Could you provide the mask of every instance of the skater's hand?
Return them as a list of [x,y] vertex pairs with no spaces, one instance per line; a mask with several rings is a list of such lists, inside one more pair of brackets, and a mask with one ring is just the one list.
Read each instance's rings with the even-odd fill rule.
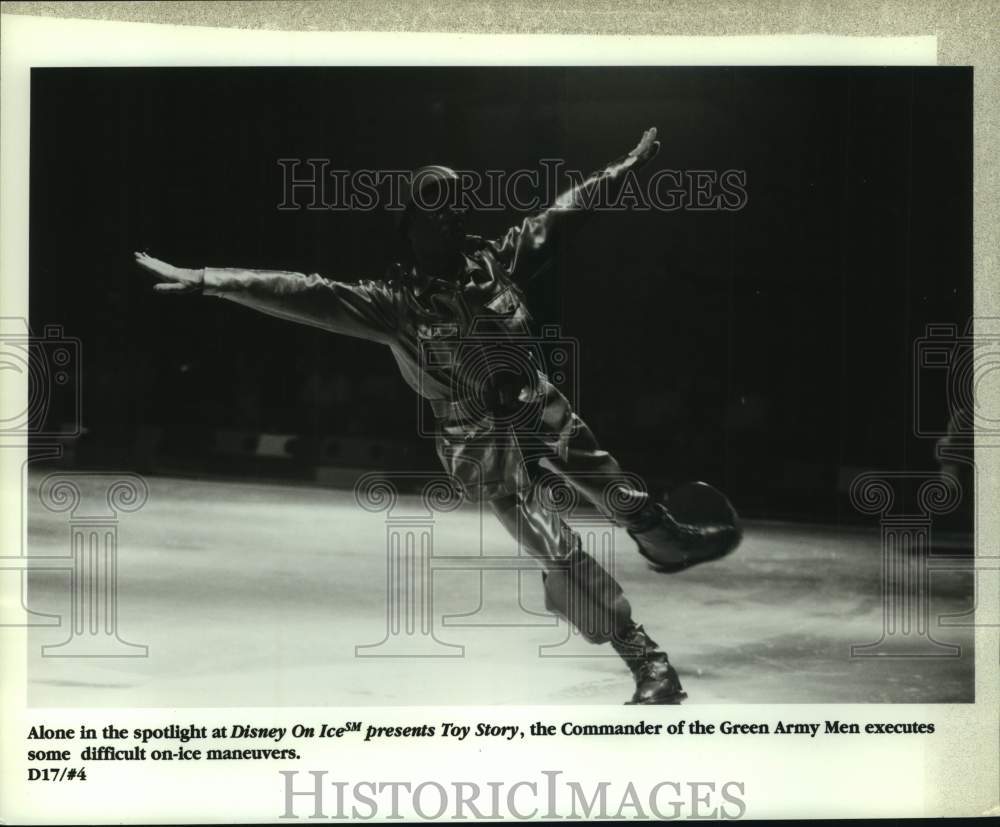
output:
[[204,271],[200,269],[191,269],[179,268],[141,252],[135,252],[135,259],[137,264],[153,273],[155,277],[162,282],[154,286],[154,292],[180,294],[198,292],[202,289],[204,277]]
[[637,159],[638,164],[643,164],[655,157],[659,151],[660,147],[660,142],[656,140],[657,130],[654,126],[645,131],[639,143],[628,153],[629,157],[633,157]]

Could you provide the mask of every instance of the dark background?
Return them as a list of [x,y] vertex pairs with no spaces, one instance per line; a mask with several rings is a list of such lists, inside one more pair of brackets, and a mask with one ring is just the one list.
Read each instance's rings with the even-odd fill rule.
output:
[[[914,346],[929,322],[965,326],[971,313],[971,69],[652,69],[648,68],[144,69],[34,69],[32,81],[30,319],[34,331],[55,323],[82,341],[83,435],[73,456],[79,465],[306,476],[318,461],[314,447],[322,437],[412,444],[412,462],[436,468],[432,444],[415,436],[419,401],[398,377],[389,349],[272,319],[218,299],[155,296],[131,257],[139,249],[181,266],[244,266],[316,272],[345,281],[380,277],[395,255],[390,212],[281,211],[281,158],[330,158],[332,168],[412,169],[431,162],[466,169],[537,169],[540,158],[564,158],[568,168],[591,171],[632,148],[646,127],[657,125],[664,148],[648,169],[746,169],[749,200],[741,212],[598,213],[530,292],[537,318],[579,341],[579,410],[603,443],[629,467],[662,486],[696,476],[723,485],[748,515],[848,520],[855,516],[845,498],[845,480],[864,469],[934,470],[934,439],[914,434],[915,413],[943,428],[949,412],[945,395],[916,392]],[[212,450],[218,430],[302,434],[295,461],[240,466]],[[522,216],[510,211],[469,217],[469,231],[497,236]]]

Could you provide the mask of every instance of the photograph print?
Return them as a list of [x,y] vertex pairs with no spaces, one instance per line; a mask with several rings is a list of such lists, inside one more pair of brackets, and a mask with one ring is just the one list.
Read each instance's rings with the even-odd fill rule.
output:
[[974,703],[972,534],[975,520],[972,277],[972,69],[960,68],[407,67],[297,68],[33,68],[31,77],[29,318],[3,332],[29,341],[40,380],[26,479],[28,703],[44,707]]

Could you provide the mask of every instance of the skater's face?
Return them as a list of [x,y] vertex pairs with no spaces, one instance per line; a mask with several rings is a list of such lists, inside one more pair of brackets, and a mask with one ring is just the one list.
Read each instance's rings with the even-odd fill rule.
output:
[[465,236],[464,220],[464,211],[456,205],[451,187],[434,185],[423,189],[418,203],[411,205],[408,217],[407,234],[414,251],[419,257],[438,258],[454,255],[460,250]]

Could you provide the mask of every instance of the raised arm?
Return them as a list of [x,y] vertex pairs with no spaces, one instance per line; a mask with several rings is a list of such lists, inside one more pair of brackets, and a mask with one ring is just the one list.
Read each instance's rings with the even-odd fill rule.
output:
[[655,127],[645,131],[640,141],[630,152],[602,168],[559,196],[550,207],[510,228],[502,238],[489,243],[494,252],[516,278],[529,279],[545,266],[548,249],[556,234],[562,231],[572,216],[581,216],[591,212],[605,193],[613,201],[630,170],[636,170],[654,157],[659,152],[660,142],[656,139],[657,131]]
[[143,253],[135,253],[136,262],[161,281],[153,287],[156,292],[178,294],[199,293],[221,297],[273,316],[339,333],[386,343],[396,329],[395,305],[391,291],[386,285],[370,281],[353,284],[334,281],[318,276],[292,272],[229,268],[211,268],[197,269],[179,268]]

